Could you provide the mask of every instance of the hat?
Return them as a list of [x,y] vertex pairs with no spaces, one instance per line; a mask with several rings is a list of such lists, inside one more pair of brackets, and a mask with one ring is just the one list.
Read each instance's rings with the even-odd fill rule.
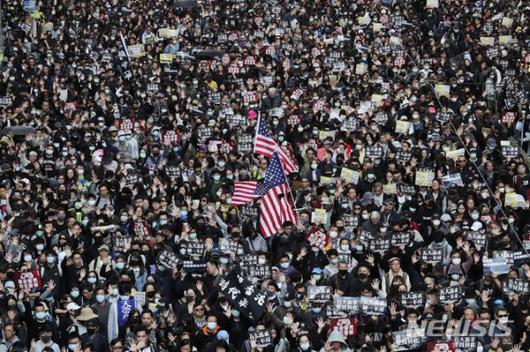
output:
[[104,244],[98,247],[98,251],[107,250],[105,251],[110,251],[110,249],[108,245]]
[[253,120],[257,118],[257,114],[254,110],[250,110],[249,112],[248,110],[247,117],[249,120]]
[[451,221],[451,216],[448,214],[444,213],[440,218],[441,221],[446,222],[447,222]]
[[111,126],[109,129],[109,132],[117,132],[118,130],[119,129],[115,126]]
[[392,263],[392,262],[397,260],[397,261],[401,262],[401,259],[398,257],[391,257],[388,261],[388,263]]
[[72,302],[67,305],[66,309],[70,311],[74,311],[79,309],[82,307],[77,304],[73,302]]
[[317,267],[316,267],[312,269],[312,273],[315,274],[320,274],[322,273],[322,269]]
[[475,221],[472,225],[470,229],[473,231],[477,231],[481,230],[483,226],[481,222],[479,221]]
[[98,316],[94,313],[92,309],[88,307],[84,307],[86,308],[82,308],[81,313],[77,318],[78,321],[87,321],[98,318]]
[[12,281],[6,281],[4,285],[4,288],[15,288],[15,283]]

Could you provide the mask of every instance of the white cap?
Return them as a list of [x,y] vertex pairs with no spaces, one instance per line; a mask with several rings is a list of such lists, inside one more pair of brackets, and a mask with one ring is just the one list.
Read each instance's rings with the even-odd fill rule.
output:
[[72,302],[68,304],[66,308],[70,311],[74,311],[80,309],[81,307],[77,304],[73,302]]

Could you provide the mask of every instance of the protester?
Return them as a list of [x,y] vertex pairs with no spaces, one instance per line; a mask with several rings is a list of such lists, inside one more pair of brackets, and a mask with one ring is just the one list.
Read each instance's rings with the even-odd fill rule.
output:
[[0,220],[0,351],[56,352],[299,351],[521,351],[530,349],[530,255],[530,202],[528,97],[530,64],[529,7],[524,1],[383,0],[379,1],[134,1],[48,2],[2,0],[3,43],[0,67]]

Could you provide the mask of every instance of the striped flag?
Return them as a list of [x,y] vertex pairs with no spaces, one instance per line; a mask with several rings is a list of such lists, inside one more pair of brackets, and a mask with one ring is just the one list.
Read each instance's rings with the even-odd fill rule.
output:
[[261,234],[266,238],[270,237],[277,233],[281,229],[283,224],[287,221],[290,221],[296,224],[297,222],[297,216],[295,211],[288,198],[288,188],[286,183],[275,187],[268,191],[261,199],[259,225]]
[[270,158],[274,152],[278,152],[285,174],[289,174],[294,172],[298,172],[298,166],[296,162],[283,150],[280,147],[272,137],[272,133],[267,127],[260,116],[258,119],[258,127],[256,131],[256,134],[254,146],[254,153],[258,154],[263,155]]
[[289,190],[286,177],[281,164],[279,152],[273,152],[269,165],[266,172],[264,181],[267,191],[261,198],[259,226],[261,232],[265,238],[272,236],[280,230],[284,222],[288,221],[297,222],[297,217],[293,207],[289,201]]

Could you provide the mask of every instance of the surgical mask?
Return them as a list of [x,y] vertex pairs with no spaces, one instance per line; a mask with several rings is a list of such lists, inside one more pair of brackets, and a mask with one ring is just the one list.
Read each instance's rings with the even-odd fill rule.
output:
[[232,309],[232,316],[236,318],[237,318],[241,315],[240,314],[239,310],[235,309]]
[[220,260],[219,258],[221,264],[228,264],[229,261],[228,258],[221,257]]
[[105,301],[105,295],[96,295],[96,301],[100,303],[103,303],[101,302]]
[[128,216],[120,216],[120,221],[123,222],[127,222],[128,220]]
[[95,206],[96,202],[96,200],[94,199],[89,199],[87,203],[88,203],[89,206]]
[[319,247],[312,247],[312,250],[314,253],[318,253],[320,249]]
[[341,250],[344,251],[349,251],[349,245],[345,244],[347,245],[341,245]]
[[468,298],[465,300],[467,304],[475,304],[476,302],[476,300],[472,298]]
[[515,220],[514,218],[510,217],[508,219],[508,223],[513,224]]
[[125,265],[125,262],[118,262],[116,263],[116,267],[119,271],[120,270],[124,269]]
[[338,236],[338,232],[336,231],[330,231],[330,237],[332,238],[336,238]]
[[332,265],[336,265],[338,262],[338,258],[333,258],[335,259],[330,259],[330,262]]
[[480,345],[476,347],[476,352],[482,352],[484,351],[484,347]]
[[282,320],[285,325],[288,325],[289,324],[290,320],[287,316],[284,316]]
[[457,257],[459,258],[452,258],[452,260],[451,260],[453,265],[460,265],[461,263],[461,258]]
[[51,264],[55,262],[55,257],[53,256],[46,256],[48,257],[46,259],[47,263]]
[[356,245],[355,247],[356,251],[361,252],[363,249],[363,245]]
[[481,195],[483,199],[487,199],[489,196],[489,192],[482,192]]
[[44,249],[44,245],[42,244],[37,244],[36,247],[37,251],[39,251],[39,252],[43,250]]
[[97,282],[97,278],[95,277],[90,277],[87,279],[88,283],[93,284],[95,284]]
[[225,161],[219,161],[218,163],[219,167],[223,168],[225,165]]
[[498,320],[500,323],[504,324],[508,323],[508,317],[499,317]]
[[369,214],[367,213],[362,213],[362,217],[365,221],[366,220],[369,218]]
[[32,257],[31,255],[25,255],[24,257],[24,261],[27,262],[31,262],[33,258]]
[[477,220],[479,217],[479,213],[477,212],[472,212],[470,215],[473,220]]
[[452,274],[451,277],[453,281],[458,281],[460,277],[460,275],[458,274]]
[[505,192],[505,188],[503,187],[501,187],[498,189],[500,193],[504,193]]
[[111,292],[112,297],[113,296],[117,296],[119,295],[119,291],[118,288],[114,288]]
[[432,222],[434,226],[439,226],[440,224],[440,220],[433,220]]
[[301,342],[300,347],[303,351],[305,351],[309,350],[310,346],[310,344],[308,343],[302,343]]
[[208,321],[207,326],[209,330],[214,330],[216,328],[217,324],[216,322],[209,322]]
[[263,265],[266,264],[266,259],[264,258],[258,258],[258,263],[259,265]]
[[46,343],[50,342],[51,339],[51,335],[42,335],[44,336],[40,336],[42,337],[40,338],[42,342]]
[[37,312],[36,311],[35,316],[37,320],[42,320],[46,319],[47,315],[47,313],[45,312]]
[[290,262],[283,262],[281,264],[280,262],[280,266],[284,269],[286,269],[290,266]]
[[314,313],[318,314],[320,313],[322,308],[320,307],[313,307],[312,310]]
[[160,221],[159,219],[159,224],[162,225],[162,226],[167,224],[167,220],[163,219],[161,219]]
[[76,351],[77,347],[77,344],[68,344],[68,349],[73,352]]
[[80,290],[72,290],[70,293],[73,298],[75,298],[79,297],[80,292],[78,291]]
[[189,239],[193,240],[197,238],[197,234],[196,232],[192,232],[190,233],[189,234]]
[[187,248],[180,248],[179,253],[182,255],[186,255],[187,251]]
[[315,281],[319,281],[321,279],[321,275],[319,274],[313,274],[312,276]]
[[213,176],[213,178],[215,181],[219,181],[220,179],[220,175],[217,174]]

